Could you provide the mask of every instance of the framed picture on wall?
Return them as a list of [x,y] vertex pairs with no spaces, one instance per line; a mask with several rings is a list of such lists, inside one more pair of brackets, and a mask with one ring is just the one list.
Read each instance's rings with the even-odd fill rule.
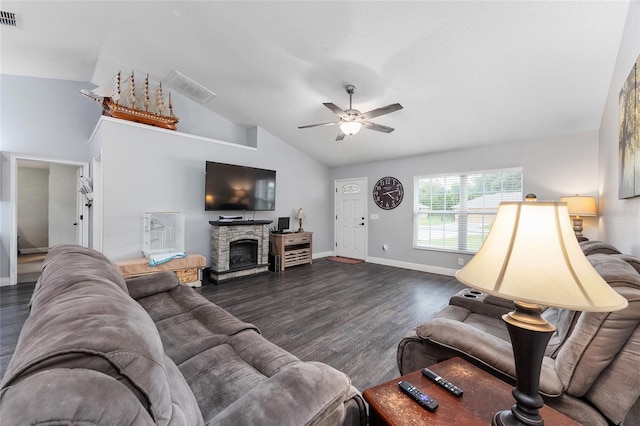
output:
[[619,198],[622,199],[640,196],[640,55],[631,70],[620,92],[619,99],[620,114],[619,119]]

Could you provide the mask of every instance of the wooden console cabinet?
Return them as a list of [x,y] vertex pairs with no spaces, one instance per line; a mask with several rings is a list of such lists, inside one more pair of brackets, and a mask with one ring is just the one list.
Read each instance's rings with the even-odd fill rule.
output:
[[284,271],[286,267],[303,264],[312,264],[312,232],[301,232],[299,233],[287,233],[283,234],[273,233],[270,234],[271,248],[271,254],[280,256],[280,270]]

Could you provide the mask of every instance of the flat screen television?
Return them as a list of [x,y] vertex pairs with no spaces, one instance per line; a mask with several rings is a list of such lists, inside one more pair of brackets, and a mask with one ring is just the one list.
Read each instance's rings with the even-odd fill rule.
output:
[[276,182],[276,171],[237,165],[206,161],[205,193],[205,211],[275,211]]

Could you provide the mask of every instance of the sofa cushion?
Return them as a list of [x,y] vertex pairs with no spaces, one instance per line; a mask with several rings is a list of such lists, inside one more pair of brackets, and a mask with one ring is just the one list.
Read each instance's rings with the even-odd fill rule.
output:
[[557,354],[556,365],[558,373],[568,392],[576,396],[583,396],[589,389],[598,376],[612,361],[636,329],[640,322],[640,275],[625,260],[602,254],[587,256],[593,266],[608,284],[628,300],[629,306],[622,310],[611,312],[585,312],[581,313],[573,331]]
[[633,267],[640,275],[640,259],[636,257],[630,255],[622,254],[615,254],[611,257],[619,258],[623,260]]
[[[228,337],[244,330],[258,331],[254,325],[241,321],[222,308],[210,302],[190,287],[183,285],[177,285],[169,291],[154,292],[148,291],[144,294],[150,294],[137,300],[154,321],[162,340],[165,352],[177,365],[206,350],[224,343]],[[156,274],[145,277],[151,286],[165,287],[161,280],[166,276],[161,274]],[[155,275],[159,275],[157,280],[150,279]]]
[[[43,293],[38,290],[44,281],[49,286],[81,286],[86,277],[75,272],[79,270],[91,271],[91,279],[99,280],[106,285],[117,286],[127,293],[127,288],[123,278],[114,265],[102,254],[94,250],[76,245],[65,244],[52,247],[43,261],[43,271],[37,282],[31,297],[30,306],[33,307],[35,298],[57,293],[55,291]],[[67,275],[67,271],[74,273]]]
[[154,274],[150,274],[138,277],[129,278],[124,281],[131,297],[136,300],[156,294],[168,291],[180,285],[180,283],[175,273],[170,271],[162,271]]
[[607,254],[619,254],[620,252],[619,250],[610,244],[602,241],[586,241],[578,242],[585,256],[598,253]]
[[42,371],[54,368],[81,368],[92,369],[117,379],[131,391],[157,423],[167,423],[171,416],[171,399],[164,362],[164,353],[159,335],[150,317],[128,294],[124,282],[108,259],[88,249],[57,246],[45,259],[45,268],[32,298],[32,310],[23,327],[13,356],[3,379],[3,388]]
[[203,425],[204,421],[195,397],[189,386],[176,365],[169,357],[165,355],[164,362],[166,368],[169,385],[171,390],[172,412],[172,416],[168,426],[177,425]]
[[[630,407],[636,404],[635,422],[629,422],[624,424],[640,424],[638,420],[639,415],[638,411],[640,392],[640,327],[636,329],[623,348],[610,364],[599,376],[597,382],[593,384],[586,394],[587,399],[611,420],[613,424],[621,424],[627,415]],[[619,391],[624,388],[624,392]]]

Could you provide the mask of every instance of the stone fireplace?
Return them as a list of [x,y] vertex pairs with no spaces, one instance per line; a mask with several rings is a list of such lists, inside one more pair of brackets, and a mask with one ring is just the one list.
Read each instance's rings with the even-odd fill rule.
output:
[[269,231],[268,226],[272,221],[210,221],[211,227],[211,260],[210,279],[218,283],[230,279],[264,272],[268,271],[269,237]]

